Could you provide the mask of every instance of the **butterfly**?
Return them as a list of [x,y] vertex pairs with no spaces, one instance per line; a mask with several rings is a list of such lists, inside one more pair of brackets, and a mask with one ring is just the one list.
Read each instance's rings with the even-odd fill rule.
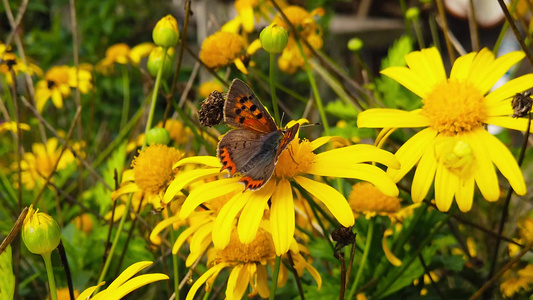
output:
[[299,123],[287,129],[281,129],[277,127],[273,119],[251,89],[242,80],[234,79],[228,91],[223,111],[225,123],[235,128],[225,134],[219,142],[217,148],[217,153],[222,165],[222,170],[227,169],[232,178],[237,172],[243,176],[239,181],[245,185],[245,190],[258,190],[270,179],[274,171],[278,158],[288,145],[295,137],[299,128]]

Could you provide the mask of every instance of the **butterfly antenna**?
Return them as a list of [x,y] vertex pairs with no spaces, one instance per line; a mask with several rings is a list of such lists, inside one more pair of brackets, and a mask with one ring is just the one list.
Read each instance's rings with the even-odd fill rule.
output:
[[289,154],[290,156],[293,161],[296,165],[298,165],[300,164],[296,162],[293,156],[292,144],[291,146],[290,144],[288,148]]
[[309,127],[315,126],[319,126],[322,124],[318,122],[317,123],[305,124],[301,125],[300,128]]
[[281,127],[282,126],[285,113],[283,111],[282,114],[280,122],[280,126],[278,127]]

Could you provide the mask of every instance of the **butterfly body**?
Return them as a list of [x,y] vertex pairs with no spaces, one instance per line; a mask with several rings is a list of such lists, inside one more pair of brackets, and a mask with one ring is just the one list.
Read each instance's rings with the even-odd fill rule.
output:
[[239,180],[245,185],[245,189],[254,190],[260,189],[270,178],[274,171],[278,158],[288,145],[296,136],[299,125],[297,124],[286,130],[279,129],[270,115],[250,88],[242,81],[235,79],[229,89],[224,107],[224,119],[227,124],[236,128],[225,134],[219,142],[217,149],[217,153],[222,165],[222,169],[227,169],[231,177],[238,173],[244,176]]

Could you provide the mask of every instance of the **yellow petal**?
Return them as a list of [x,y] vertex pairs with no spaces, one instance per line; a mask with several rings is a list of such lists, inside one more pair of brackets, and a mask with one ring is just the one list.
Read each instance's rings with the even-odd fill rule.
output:
[[270,210],[270,220],[272,237],[275,245],[276,255],[280,256],[286,253],[289,249],[294,235],[295,225],[295,216],[293,196],[290,184],[287,180],[283,179],[279,183],[272,196],[272,204]]
[[112,192],[111,197],[112,200],[115,200],[122,195],[132,193],[139,191],[140,191],[140,189],[135,183],[131,182],[132,183],[127,184]]
[[133,169],[128,169],[124,171],[122,175],[122,179],[121,183],[123,183],[129,181],[133,181],[135,180],[134,171]]
[[173,246],[172,252],[173,254],[177,254],[179,250],[185,241],[192,235],[200,228],[210,221],[210,219],[206,218],[205,218],[203,222],[196,224],[186,228],[178,237],[175,242]]
[[337,165],[329,164],[326,162],[313,163],[307,171],[307,173],[322,176],[332,177],[353,178],[370,182],[376,186],[382,192],[389,196],[398,196],[399,191],[395,183],[384,171],[377,167],[369,164],[353,164]]
[[385,128],[389,127],[394,128],[412,128],[429,126],[429,120],[424,116],[420,114],[418,110],[414,112],[410,112],[396,109],[376,109],[370,109],[359,113],[357,121],[357,126],[361,128]]
[[376,162],[392,168],[399,169],[400,164],[394,155],[387,151],[374,147],[376,146],[362,144],[355,145],[339,148],[319,153],[315,158],[314,163],[321,162],[337,165],[355,164],[363,162]]
[[194,189],[189,195],[184,202],[179,214],[180,218],[184,219],[190,215],[201,203],[207,202],[218,197],[219,197],[240,189],[243,189],[243,185],[237,181],[241,178],[235,177],[237,178],[232,178],[222,179],[204,184]]
[[256,287],[260,297],[265,298],[269,298],[270,293],[270,289],[268,283],[268,276],[266,268],[266,266],[261,265],[257,265],[257,273]]
[[[524,58],[525,54],[521,51],[517,51],[505,54],[488,64],[486,62],[491,60],[481,59],[480,65],[476,64],[479,56],[488,55],[486,56],[493,55],[491,51],[486,48],[483,48],[476,57],[472,66],[472,74],[476,74],[474,84],[481,92],[483,94],[487,93],[502,76],[514,65]],[[478,65],[482,68],[477,68]]]
[[157,273],[155,274],[146,274],[138,276],[128,281],[112,292],[112,294],[106,296],[110,296],[105,298],[111,300],[114,299],[122,299],[126,295],[135,290],[143,286],[156,281],[165,280],[169,279],[168,275]]
[[226,300],[241,300],[244,293],[248,287],[247,269],[241,264],[234,266],[229,276],[226,289]]
[[238,231],[239,240],[244,244],[249,244],[254,240],[265,210],[267,203],[275,189],[276,185],[274,180],[269,180],[266,185],[259,190],[252,193],[250,198],[247,202],[240,215],[237,229]]
[[[213,227],[213,222],[206,222],[205,224],[198,229],[197,230],[192,237],[190,244],[190,249],[191,253],[197,253],[201,255],[206,247],[208,245],[211,243],[211,235]],[[207,241],[207,245],[206,244]]]
[[405,174],[411,170],[421,157],[423,153],[427,148],[432,146],[434,138],[437,136],[437,131],[431,128],[428,128],[423,130],[416,134],[401,146],[395,154],[401,165],[401,168],[398,170],[392,169],[388,169],[387,173],[392,177],[393,181],[398,182]]
[[484,130],[480,130],[479,138],[483,139],[486,146],[485,150],[488,152],[489,157],[503,175],[509,182],[515,192],[519,195],[525,195],[527,190],[524,179],[523,174],[514,157],[507,147],[505,147],[501,141]]
[[89,298],[94,292],[96,289],[105,284],[105,281],[103,281],[97,285],[88,288],[81,293],[76,299],[77,300],[85,300]]
[[485,102],[489,105],[503,100],[509,98],[513,97],[516,93],[525,91],[533,87],[533,74],[527,74],[511,80],[507,82],[495,90],[488,94],[485,98]]
[[181,190],[193,182],[202,179],[217,175],[220,173],[220,169],[211,168],[205,169],[196,169],[180,172],[176,176],[169,186],[165,192],[163,199],[164,203],[169,203],[173,199],[175,195],[181,192]]
[[243,72],[242,73],[247,75],[248,73],[246,67],[243,62],[240,58],[236,58],[233,62],[239,71]]
[[471,66],[473,61],[476,56],[477,52],[471,52],[456,59],[453,65],[450,75],[450,79],[453,79],[459,81],[463,81],[467,79],[469,75],[471,70]]
[[190,157],[184,158],[179,161],[173,165],[173,169],[187,164],[197,164],[204,165],[210,167],[216,168],[220,168],[222,167],[220,161],[217,157],[211,156],[192,156],[194,157]]
[[437,166],[435,178],[435,200],[438,210],[445,212],[449,210],[453,201],[454,195],[458,188],[459,180],[457,175],[449,171],[444,165],[439,163]]
[[390,229],[386,229],[383,235],[382,242],[382,247],[385,255],[388,261],[393,265],[397,267],[402,265],[402,261],[395,256],[392,252],[388,246],[387,239],[387,237],[393,234],[393,233],[392,229],[388,228]]
[[195,295],[198,290],[211,276],[215,276],[216,277],[221,270],[230,265],[227,263],[221,263],[216,265],[215,265],[209,269],[201,276],[195,282],[190,289],[187,295],[186,300],[193,300]]
[[437,163],[434,155],[434,151],[433,147],[427,147],[420,160],[417,167],[412,184],[412,189],[411,193],[413,202],[417,203],[422,201],[425,197],[432,184],[434,179],[437,166]]
[[126,269],[111,283],[107,289],[108,290],[112,290],[117,288],[137,273],[141,271],[143,269],[153,264],[152,263],[151,261],[142,261],[133,264]]
[[431,88],[424,82],[423,78],[421,78],[414,72],[408,68],[404,67],[390,67],[380,72],[380,73],[387,76],[396,81],[420,97],[424,98],[431,92]]
[[[474,174],[475,180],[484,198],[489,201],[496,201],[499,199],[500,191],[498,181],[494,167],[494,166],[487,152],[487,148],[491,145],[485,145],[484,139],[480,138],[476,129],[468,134],[464,134],[465,141],[469,143],[472,148],[474,155],[476,164],[474,168]],[[478,130],[484,130],[483,128]]]
[[[527,128],[529,120],[526,118],[513,118],[505,116],[506,117],[489,117],[485,119],[485,123],[502,127],[520,131],[524,132]],[[533,132],[533,123],[530,128],[530,132]]]
[[165,219],[157,224],[151,232],[150,235],[150,241],[156,245],[160,245],[162,240],[159,236],[159,233],[164,229],[170,225],[181,220],[179,218],[178,216],[172,216],[171,218]]
[[234,222],[236,217],[247,202],[250,198],[253,192],[251,191],[246,191],[243,193],[239,193],[232,197],[222,208],[214,221],[214,225],[212,234],[213,242],[215,248],[220,250],[225,248],[229,243]]
[[56,108],[61,109],[63,106],[63,98],[59,90],[57,89],[53,89],[51,98],[53,103]]
[[471,208],[473,203],[473,199],[475,184],[474,176],[467,176],[460,179],[458,189],[456,193],[456,201],[460,210],[463,212],[468,212]]
[[318,148],[327,143],[336,141],[341,142],[341,143],[345,141],[345,139],[341,137],[337,136],[322,136],[324,137],[320,137],[312,141],[311,144],[312,151],[316,150]]
[[[485,106],[486,112],[486,116],[491,117],[504,116],[508,116],[513,114],[514,113],[514,109],[512,108],[511,99],[506,99],[508,100],[499,101],[499,102],[488,105]],[[482,121],[486,122],[486,119]]]
[[342,194],[332,187],[328,185],[300,176],[296,176],[294,179],[297,183],[324,204],[333,215],[343,226],[348,227],[354,225],[354,217],[350,207],[347,201]]
[[[412,71],[423,83],[427,88],[432,89],[439,83],[446,81],[446,74],[440,53],[436,47],[424,49],[420,51],[415,51],[408,54],[405,58],[407,64]],[[409,89],[413,91],[412,89],[406,86]]]

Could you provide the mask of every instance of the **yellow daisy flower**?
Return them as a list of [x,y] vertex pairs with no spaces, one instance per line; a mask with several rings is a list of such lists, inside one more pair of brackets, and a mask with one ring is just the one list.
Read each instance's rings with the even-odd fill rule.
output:
[[130,266],[125,270],[105,289],[92,296],[95,290],[106,283],[102,282],[95,286],[89,288],[82,292],[76,299],[79,300],[84,300],[88,299],[97,300],[103,299],[108,300],[117,300],[122,298],[133,291],[143,286],[157,281],[170,279],[167,275],[159,273],[139,275],[132,279],[134,275],[152,264],[150,261],[141,261]]
[[147,57],[155,46],[153,43],[148,42],[142,43],[132,48],[130,48],[127,44],[123,43],[116,44],[109,47],[106,52],[105,58],[98,62],[96,69],[99,72],[105,75],[107,75],[114,72],[114,64],[116,63],[124,65],[128,64],[132,64],[134,66],[138,66],[140,62],[143,57]]
[[516,293],[526,292],[530,290],[533,283],[533,265],[530,264],[517,272],[513,270],[509,270],[504,273],[503,278],[506,278],[500,286],[500,290],[503,296],[507,298],[513,297]]
[[517,130],[526,130],[528,120],[524,118],[511,118],[513,111],[510,100],[515,94],[533,87],[533,74],[528,74],[512,80],[493,91],[489,92],[498,79],[504,75],[509,68],[521,60],[525,55],[521,52],[513,52],[496,59],[490,50],[484,48],[479,53],[473,52],[456,59],[448,79],[440,55],[435,47],[410,53],[406,57],[407,67],[393,67],[385,69],[381,73],[395,80],[422,98],[423,108],[411,112],[393,109],[370,109],[359,114],[358,127],[385,128],[406,128],[427,127],[408,140],[395,154],[402,166],[399,170],[388,169],[388,172],[396,182],[418,163],[412,184],[412,198],[415,203],[423,200],[432,184],[435,180],[435,201],[439,210],[448,211],[455,197],[460,210],[464,212],[471,210],[473,199],[474,187],[476,183],[484,198],[489,201],[497,201],[500,195],[498,180],[493,163],[508,180],[516,193],[523,196],[527,191],[522,173],[513,156],[503,143],[484,129],[483,124],[491,124]]
[[[392,154],[369,145],[355,145],[331,150],[316,154],[314,150],[334,139],[330,137],[322,137],[312,142],[295,138],[279,158],[272,178],[259,190],[236,193],[222,209],[215,221],[213,231],[213,242],[222,248],[229,243],[231,233],[230,229],[239,212],[238,232],[240,241],[246,244],[251,242],[256,234],[265,209],[269,210],[273,237],[277,255],[287,252],[294,235],[295,223],[293,196],[291,181],[300,186],[324,205],[343,226],[348,227],[354,225],[354,217],[344,196],[334,188],[320,181],[309,179],[305,174],[317,176],[354,178],[372,182],[385,193],[392,196],[398,195],[398,189],[389,177],[379,168],[364,162],[379,162],[389,167],[398,168],[398,163]],[[227,171],[220,172],[221,164],[217,157],[200,156],[183,159],[173,166],[177,168],[189,164],[200,164],[206,167],[181,172],[170,185],[165,194],[164,200],[167,204],[181,189],[200,179],[227,174]],[[189,216],[200,204],[230,193],[244,190],[238,176],[231,178],[224,178],[195,187],[184,202],[179,215],[183,219]],[[271,204],[267,205],[269,199]]]
[[[240,242],[235,230],[233,231],[228,246],[221,250],[212,249],[208,254],[208,261],[207,265],[211,266],[192,286],[187,295],[186,300],[192,300],[200,287],[206,282],[206,291],[209,291],[221,271],[226,268],[231,269],[226,288],[226,297],[228,300],[235,299],[242,299],[249,285],[252,290],[247,296],[252,297],[258,294],[261,298],[268,298],[270,294],[266,264],[270,264],[273,269],[276,256],[273,243],[272,237],[268,230],[268,224],[265,227],[259,228],[257,235],[250,243],[244,244]],[[300,276],[305,268],[307,269],[317,282],[319,290],[321,286],[321,279],[320,275],[314,267],[300,254],[299,247],[296,242],[290,251],[294,262],[294,267]],[[278,281],[278,286],[283,286],[287,279],[287,270],[284,265],[281,265]]]
[[132,169],[124,171],[120,188],[112,193],[113,201],[122,195],[142,191],[145,193],[145,200],[152,204],[156,209],[161,208],[161,203],[163,195],[168,185],[173,179],[178,170],[173,170],[172,166],[182,158],[183,154],[175,148],[159,144],[155,144],[145,148],[143,151],[139,151],[139,155],[135,157],[132,163]]
[[[309,12],[298,6],[288,6],[282,10],[289,20],[297,29],[300,37],[307,40],[314,49],[319,49],[323,47],[322,32],[322,28],[312,19],[317,15],[321,16],[325,13],[321,7]],[[284,72],[292,74],[296,72],[299,68],[305,68],[304,60],[298,48],[294,35],[290,30],[289,26],[279,14],[274,19],[272,23],[282,26],[289,32],[289,41],[278,60],[279,69]],[[304,45],[301,46],[307,58],[313,53]]]
[[247,70],[242,60],[246,52],[246,40],[241,36],[235,33],[219,31],[205,39],[201,46],[200,57],[201,61],[206,64],[207,67],[216,69],[233,63],[242,73],[247,74]]
[[[45,145],[38,143],[32,144],[32,152],[28,152],[24,153],[23,159],[21,162],[21,180],[23,185],[29,190],[34,189],[36,185],[40,186],[45,183],[45,179],[52,174],[53,169],[59,158],[59,162],[57,165],[56,172],[65,169],[71,162],[75,161],[75,158],[71,151],[66,149],[60,159],[61,150],[58,146],[58,140],[55,138],[50,138]],[[13,168],[18,167],[14,163]]]
[[20,123],[17,128],[17,123],[12,121],[8,122],[0,122],[0,133],[2,133],[6,131],[10,131],[16,134],[19,127],[22,130],[28,131],[31,129],[29,125],[24,123]]
[[8,84],[11,85],[13,81],[11,70],[13,70],[15,74],[26,73],[30,75],[35,75],[42,76],[43,72],[39,67],[33,64],[29,63],[28,65],[24,64],[22,60],[16,55],[12,52],[11,47],[7,47],[4,43],[0,42],[0,72],[6,79]]

